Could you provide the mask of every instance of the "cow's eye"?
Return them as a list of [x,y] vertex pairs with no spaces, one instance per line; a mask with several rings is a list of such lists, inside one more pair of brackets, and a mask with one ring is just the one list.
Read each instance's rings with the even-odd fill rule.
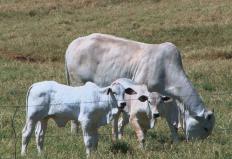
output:
[[204,128],[204,129],[207,133],[209,131],[208,128]]

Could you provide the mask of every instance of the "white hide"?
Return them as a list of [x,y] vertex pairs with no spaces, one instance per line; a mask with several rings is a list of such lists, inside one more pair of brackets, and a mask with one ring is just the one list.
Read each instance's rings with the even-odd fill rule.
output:
[[167,42],[159,44],[148,44],[134,41],[109,35],[97,33],[95,33],[88,36],[78,38],[71,42],[67,49],[65,57],[66,69],[68,84],[75,86],[79,85],[88,81],[92,81],[101,86],[109,85],[113,81],[122,77],[131,79],[138,83],[147,85],[150,92],[157,92],[170,97],[183,103],[188,114],[189,119],[195,119],[185,123],[188,124],[187,134],[193,138],[204,138],[211,134],[214,124],[214,114],[206,108],[202,100],[187,77],[182,65],[181,54],[174,44]]
[[76,87],[67,86],[53,81],[46,81],[42,82],[36,83],[29,88],[27,96],[27,104],[26,108],[27,110],[25,127],[23,128],[22,135],[22,147],[21,154],[25,155],[27,146],[31,135],[35,127],[36,140],[38,152],[41,153],[43,146],[44,137],[46,130],[48,118],[53,118],[59,127],[63,127],[69,120],[73,120],[77,123],[80,121],[83,132],[84,141],[86,148],[86,152],[88,156],[91,151],[97,149],[98,137],[98,133],[97,131],[99,127],[108,124],[112,119],[114,115],[118,113],[118,108],[121,104],[125,105],[124,96],[126,89],[119,83],[113,83],[111,86],[103,88],[98,87],[95,83],[87,82],[84,86]]

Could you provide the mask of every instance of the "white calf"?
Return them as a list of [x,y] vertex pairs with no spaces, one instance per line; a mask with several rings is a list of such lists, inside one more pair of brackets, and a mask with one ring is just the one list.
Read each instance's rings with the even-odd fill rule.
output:
[[176,102],[167,97],[164,97],[157,93],[154,92],[149,94],[149,100],[143,103],[133,98],[133,95],[129,96],[128,94],[125,98],[126,102],[127,100],[127,105],[124,109],[123,115],[120,119],[118,124],[119,130],[119,137],[123,136],[123,129],[124,127],[129,121],[135,132],[138,140],[140,144],[140,147],[143,148],[144,146],[145,140],[145,136],[148,129],[153,128],[155,123],[155,119],[160,116],[165,118],[168,124],[171,131],[173,141],[176,142],[178,141],[177,128],[178,130],[179,117],[180,113],[178,108]]
[[25,155],[28,143],[33,130],[36,126],[35,130],[38,153],[42,153],[41,152],[43,148],[44,137],[47,126],[47,122],[49,118],[54,119],[58,127],[64,127],[69,120],[73,120],[80,123],[83,131],[84,142],[86,149],[87,156],[91,151],[97,149],[98,139],[98,128],[103,125],[105,125],[110,122],[110,121],[117,112],[119,107],[123,108],[126,104],[123,98],[125,93],[131,94],[136,93],[132,88],[125,86],[119,82],[110,84],[110,86],[103,88],[98,87],[96,84],[89,82],[82,86],[78,87],[74,87],[68,86],[52,81],[43,81],[45,82],[34,83],[29,89],[27,95],[27,107],[26,105],[27,112],[26,123],[23,129],[22,134],[22,147],[21,154]]
[[[124,84],[125,85],[131,86],[136,93],[137,91],[137,94],[130,95],[128,94],[125,95],[125,99],[129,105],[128,109],[130,106],[131,98],[133,98],[133,102],[137,102],[136,101],[141,104],[144,105],[145,101],[149,100],[148,99],[149,93],[146,86],[138,84],[133,81],[129,79],[123,78],[117,80],[114,82],[119,82]],[[116,140],[120,137],[123,132],[119,131],[118,130],[118,120],[121,113],[123,113],[124,119],[126,120],[128,119],[127,116],[128,111],[121,109],[115,116],[113,119],[112,123],[113,125],[112,129],[113,139]],[[133,104],[133,108],[135,105],[135,109],[134,107],[133,110],[136,109],[136,104]]]
[[151,96],[151,106],[156,106],[160,116],[164,118],[167,122],[170,130],[171,132],[171,137],[173,142],[176,143],[178,142],[179,138],[177,132],[180,127],[182,127],[184,130],[183,124],[184,118],[183,114],[184,112],[180,108],[180,104],[178,101],[171,98],[165,96],[161,96],[160,94],[154,92],[150,94]]

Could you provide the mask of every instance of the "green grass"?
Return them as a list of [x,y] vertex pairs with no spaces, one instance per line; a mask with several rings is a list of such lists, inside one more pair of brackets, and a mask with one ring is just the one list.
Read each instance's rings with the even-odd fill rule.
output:
[[[214,1],[206,0],[196,1],[186,0],[182,1],[172,0],[98,0],[62,0],[58,1],[48,0],[0,0],[0,6],[0,132],[0,159],[13,158],[14,152],[14,140],[11,120],[16,108],[11,106],[20,106],[15,118],[15,122],[17,134],[17,157],[20,159],[21,131],[25,122],[25,97],[27,89],[32,83],[44,80],[55,80],[62,83],[66,83],[64,73],[64,54],[69,43],[77,37],[96,32],[107,33],[149,43],[160,43],[166,41],[174,42],[181,51],[184,67],[190,79],[202,97],[208,108],[214,108],[216,117],[216,125],[212,135],[207,140],[188,142],[182,141],[175,146],[171,143],[169,130],[165,121],[159,120],[156,127],[148,132],[145,151],[139,149],[133,130],[129,127],[126,128],[125,137],[122,142],[113,144],[110,135],[100,135],[98,150],[92,158],[174,158],[207,158],[232,159],[231,144],[232,131],[222,130],[226,128],[232,128],[232,64],[231,60],[232,56],[232,4],[231,0]],[[54,122],[50,120],[45,141],[45,155],[37,157],[35,142],[33,137],[29,145],[29,153],[27,158],[86,158],[81,130],[77,136],[70,135],[70,124],[61,129],[57,128]],[[100,128],[100,134],[111,134],[110,126]],[[119,151],[128,151],[125,154]],[[180,136],[184,136],[182,131]]]

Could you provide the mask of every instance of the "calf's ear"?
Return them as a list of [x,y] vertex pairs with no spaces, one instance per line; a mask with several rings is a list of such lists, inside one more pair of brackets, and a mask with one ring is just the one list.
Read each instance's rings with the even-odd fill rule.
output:
[[106,87],[100,90],[102,91],[99,92],[103,93],[106,93],[108,96],[111,91],[112,93],[112,91],[111,87]]
[[126,88],[125,91],[125,93],[130,95],[135,94],[137,94],[137,92],[136,92],[131,88]]

